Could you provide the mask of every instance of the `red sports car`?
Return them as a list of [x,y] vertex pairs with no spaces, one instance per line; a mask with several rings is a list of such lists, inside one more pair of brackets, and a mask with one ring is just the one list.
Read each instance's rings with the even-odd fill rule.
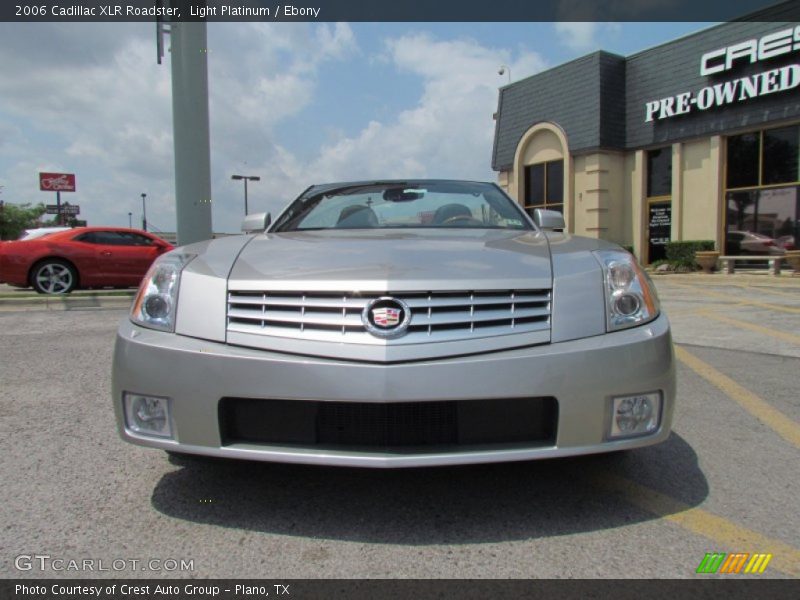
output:
[[155,258],[173,248],[171,244],[147,232],[123,228],[81,227],[51,234],[39,239],[7,242],[0,246],[0,282],[22,287],[32,286],[37,292],[47,294],[66,294],[77,288],[108,287],[129,287],[138,285]]

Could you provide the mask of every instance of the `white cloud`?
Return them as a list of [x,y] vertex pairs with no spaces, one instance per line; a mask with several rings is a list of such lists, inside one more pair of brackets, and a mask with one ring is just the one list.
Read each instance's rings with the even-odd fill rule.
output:
[[291,26],[258,23],[254,24],[218,25],[209,31],[210,62],[209,73],[212,161],[212,192],[215,229],[235,232],[242,215],[242,190],[229,181],[231,173],[259,174],[263,179],[250,188],[250,211],[269,210],[274,213],[309,184],[308,174],[298,162],[280,143],[275,134],[277,124],[293,119],[312,102],[317,91],[318,72],[327,62],[345,60],[358,54],[359,50],[351,28],[342,23],[311,26],[305,25]]
[[610,23],[590,22],[559,22],[554,24],[555,30],[558,36],[559,42],[571,50],[578,52],[587,52],[599,49],[601,45],[598,37],[602,34],[616,34],[622,29],[618,23]]
[[560,42],[572,50],[578,51],[582,51],[594,49],[597,43],[595,36],[598,29],[598,24],[593,22],[560,22],[555,24],[555,29],[559,37]]
[[[311,183],[377,177],[458,177],[494,179],[490,165],[498,87],[507,81],[496,73],[500,64],[510,65],[515,81],[543,69],[545,62],[536,52],[487,47],[471,39],[439,39],[421,32],[386,40],[379,66],[417,79],[422,86],[417,102],[396,114],[364,122],[357,134],[344,137],[336,121],[319,131],[319,153],[300,160],[278,136],[278,125],[290,124],[318,100],[320,71],[333,61],[371,61],[362,55],[353,31],[347,24],[213,23],[208,28],[213,219],[216,231],[236,231],[242,215],[242,189],[229,179],[232,173],[259,174],[263,179],[250,187],[250,210],[277,210]],[[168,231],[175,227],[171,92],[169,54],[161,66],[156,64],[151,24],[132,23],[117,26],[84,24],[39,24],[27,28],[0,24],[0,56],[5,68],[0,83],[0,114],[10,118],[0,129],[0,179],[4,201],[51,203],[50,193],[38,192],[36,173],[40,170],[77,172],[77,192],[68,199],[82,206],[82,216],[92,223],[125,225],[130,211],[136,224],[141,214],[140,192],[147,192],[147,220]]]
[[[12,202],[51,202],[50,194],[38,191],[36,173],[40,170],[61,170],[77,173],[77,192],[69,200],[81,204],[83,217],[94,223],[127,224],[127,212],[133,212],[136,223],[141,212],[140,192],[147,192],[148,220],[164,230],[175,228],[171,89],[169,53],[161,66],[157,65],[150,24],[41,24],[24,26],[0,25],[0,58],[4,65],[4,76],[0,80],[0,112],[15,121],[0,128],[0,154],[5,200]],[[229,180],[233,165],[240,165],[243,157],[256,161],[286,164],[285,153],[274,138],[274,125],[299,113],[314,97],[318,69],[327,61],[342,60],[359,51],[351,29],[347,24],[251,24],[212,24],[208,28],[213,197],[223,199],[237,190]],[[241,215],[240,203],[218,202],[213,209],[216,228],[235,231]]]
[[539,55],[531,52],[522,53],[513,60],[510,51],[485,47],[472,40],[438,40],[426,34],[414,34],[386,41],[386,53],[396,69],[422,77],[423,93],[417,105],[398,114],[396,118],[385,122],[372,121],[357,135],[325,147],[310,170],[328,180],[382,177],[427,177],[488,179],[494,177],[490,167],[494,123],[491,117],[496,107],[498,86],[506,82],[496,75],[499,64],[508,64],[517,79],[530,75],[544,67],[545,63]]

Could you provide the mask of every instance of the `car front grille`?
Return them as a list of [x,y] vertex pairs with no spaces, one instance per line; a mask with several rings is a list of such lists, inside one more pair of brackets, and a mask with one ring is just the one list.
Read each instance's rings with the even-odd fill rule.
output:
[[227,312],[229,332],[336,342],[374,343],[378,340],[366,331],[360,315],[369,302],[383,296],[389,296],[403,301],[410,307],[411,318],[407,334],[390,342],[404,344],[459,340],[509,334],[548,331],[550,327],[551,291],[540,290],[523,290],[427,291],[423,292],[377,293],[278,291],[241,291],[229,290]]
[[558,407],[556,399],[551,397],[528,398],[388,403],[307,401],[263,399],[223,398],[218,406],[222,445],[247,444],[298,447],[317,449],[344,449],[404,453],[457,450],[489,445],[530,447],[555,444]]

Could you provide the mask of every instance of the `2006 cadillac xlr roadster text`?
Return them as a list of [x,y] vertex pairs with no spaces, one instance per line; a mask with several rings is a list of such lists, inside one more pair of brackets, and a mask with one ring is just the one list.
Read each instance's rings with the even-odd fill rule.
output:
[[158,258],[143,281],[128,318],[119,326],[113,366],[113,400],[120,432],[124,440],[173,452],[258,460],[377,467],[398,467],[522,460],[628,449],[664,441],[669,434],[675,396],[674,363],[669,326],[649,279],[629,253],[606,241],[564,235],[561,215],[539,210],[533,222],[496,184],[455,181],[411,180],[320,185],[309,188],[272,223],[262,217],[260,232],[183,246]]

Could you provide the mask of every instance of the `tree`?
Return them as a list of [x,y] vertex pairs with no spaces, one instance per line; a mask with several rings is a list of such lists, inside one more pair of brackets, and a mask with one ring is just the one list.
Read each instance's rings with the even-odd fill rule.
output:
[[28,204],[23,204],[19,205],[2,202],[0,205],[0,240],[16,240],[24,229],[33,228],[39,225],[40,218],[46,211],[45,207],[42,203],[35,206]]

